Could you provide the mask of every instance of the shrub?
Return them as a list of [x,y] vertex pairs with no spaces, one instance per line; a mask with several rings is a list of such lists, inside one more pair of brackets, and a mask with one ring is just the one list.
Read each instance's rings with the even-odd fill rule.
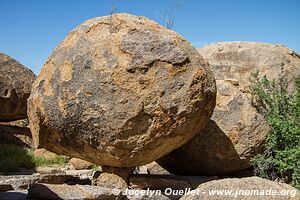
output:
[[18,171],[19,168],[33,168],[41,166],[56,165],[62,165],[67,162],[66,161],[65,157],[58,155],[55,158],[51,159],[46,159],[43,157],[38,157],[34,155],[33,150],[33,149],[26,148],[22,148],[22,147],[10,144],[1,144],[0,147],[0,172],[5,173],[11,172]]
[[0,172],[4,172],[4,173],[16,171],[19,167],[28,168],[33,168],[34,166],[34,162],[33,164],[31,156],[29,156],[27,150],[15,145],[14,145],[2,144],[4,145],[0,145]]
[[272,131],[266,139],[265,150],[263,154],[259,154],[252,160],[255,168],[256,175],[273,180],[278,179],[291,184],[300,190],[300,77],[295,80],[295,88],[293,92],[287,90],[287,82],[282,76],[277,80],[270,81],[266,77],[260,78],[258,76],[258,71],[252,75],[251,80],[253,84],[250,88],[251,92],[255,98],[255,106],[260,113],[264,115],[272,129]]
[[33,163],[34,163],[35,167],[44,166],[58,165],[62,165],[66,163],[67,161],[65,157],[60,155],[56,155],[53,159],[47,159],[43,157],[40,157],[34,156],[33,150],[29,150],[28,152],[32,159]]

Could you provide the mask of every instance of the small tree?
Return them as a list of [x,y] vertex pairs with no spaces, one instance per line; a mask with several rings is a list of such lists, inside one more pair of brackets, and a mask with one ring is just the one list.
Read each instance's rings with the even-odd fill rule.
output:
[[171,5],[166,7],[164,10],[160,10],[156,12],[156,17],[157,17],[159,21],[161,21],[164,26],[169,29],[172,29],[174,24],[175,17],[176,11],[182,7],[182,2],[176,1],[175,3]]
[[300,77],[295,80],[295,90],[291,93],[287,91],[287,82],[282,76],[277,80],[270,81],[266,77],[260,78],[258,76],[258,71],[252,75],[252,85],[250,89],[255,98],[256,98],[255,105],[257,109],[267,120],[272,129],[272,131],[267,138],[264,153],[256,156],[253,160],[256,175],[272,180],[279,179],[283,180],[285,182],[290,183],[297,188],[300,189]]
[[109,29],[111,33],[115,32],[115,28],[113,20],[113,16],[117,11],[118,0],[113,0],[112,4],[111,5],[109,13],[110,15],[110,22]]

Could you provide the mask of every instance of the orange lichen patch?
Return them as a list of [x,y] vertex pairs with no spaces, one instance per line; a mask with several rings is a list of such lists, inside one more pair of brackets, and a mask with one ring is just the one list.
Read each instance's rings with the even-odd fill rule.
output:
[[228,136],[232,142],[233,144],[237,144],[239,141],[240,137],[238,132],[236,131],[231,131],[228,135]]
[[71,62],[67,61],[65,61],[63,66],[60,67],[60,72],[61,80],[64,81],[70,81],[72,79],[73,71],[73,66]]

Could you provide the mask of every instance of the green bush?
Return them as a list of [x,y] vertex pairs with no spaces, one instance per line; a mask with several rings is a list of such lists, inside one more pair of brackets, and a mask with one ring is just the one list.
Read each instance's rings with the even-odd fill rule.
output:
[[35,167],[44,166],[58,165],[62,165],[66,163],[67,162],[65,157],[58,155],[57,155],[52,159],[47,159],[43,157],[39,157],[35,156],[34,157],[33,150],[29,150],[28,152],[32,159],[33,163],[34,163]]
[[62,165],[67,162],[65,158],[65,157],[58,155],[54,157],[56,158],[51,159],[47,159],[43,157],[38,157],[33,154],[34,150],[32,149],[27,148],[23,148],[19,146],[8,144],[1,144],[0,147],[0,172],[5,173],[18,171],[19,168],[26,168],[28,169],[37,167],[41,166],[58,165]]
[[4,145],[0,145],[0,172],[4,172],[4,173],[16,171],[19,167],[28,168],[32,168],[34,167],[34,163],[32,161],[32,157],[28,155],[28,153],[27,149],[24,149],[18,146],[14,145],[2,144]]
[[295,87],[294,91],[287,91],[287,83],[283,77],[281,77],[277,80],[270,81],[265,76],[262,78],[258,78],[258,72],[253,74],[251,80],[253,84],[250,89],[255,98],[255,105],[259,112],[264,115],[272,129],[272,131],[267,138],[265,146],[265,150],[263,154],[258,155],[252,160],[255,168],[256,175],[273,180],[280,179],[294,186],[299,189],[300,187],[300,77],[295,80]]

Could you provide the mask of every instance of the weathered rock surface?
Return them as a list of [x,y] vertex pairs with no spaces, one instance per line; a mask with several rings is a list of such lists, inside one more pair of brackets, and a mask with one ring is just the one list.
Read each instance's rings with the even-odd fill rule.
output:
[[64,184],[62,183],[71,184],[85,184],[88,182],[85,180],[78,176],[63,174],[35,174],[31,175],[6,175],[4,176],[0,175],[0,185],[12,185],[15,190],[22,189],[26,189],[31,185],[35,183],[59,184]]
[[36,173],[43,174],[64,174],[62,175],[66,174],[65,170],[62,170],[64,169],[60,167],[53,165],[55,166],[40,166],[35,168]]
[[164,157],[157,160],[158,163],[172,173],[178,174],[189,175],[205,174],[206,175],[225,175],[246,169],[251,167],[251,159],[263,150],[263,145],[267,135],[271,130],[263,116],[252,106],[250,94],[240,92],[231,81],[221,80],[217,80],[217,104],[212,119],[203,131],[186,144],[170,153]]
[[221,42],[207,45],[202,48],[197,49],[201,56],[208,60],[214,73],[216,80],[236,79],[238,83],[238,88],[242,91],[248,91],[248,88],[251,83],[249,79],[251,77],[251,73],[259,70],[260,77],[266,75],[268,79],[275,79],[282,75],[287,80],[289,88],[293,86],[294,79],[300,75],[300,56],[292,50],[282,45],[277,45],[255,42]]
[[169,197],[162,194],[160,195],[151,195],[147,194],[147,191],[137,191],[140,194],[136,195],[135,193],[136,191],[132,191],[132,193],[128,192],[125,190],[112,190],[111,188],[99,187],[98,186],[76,185],[72,186],[68,185],[41,184],[34,184],[29,188],[28,193],[28,199],[41,199],[62,200],[60,199],[69,200],[77,200],[81,199],[96,200],[158,200],[156,199],[163,200],[169,200]]
[[67,185],[45,184],[33,184],[28,190],[28,199],[41,199],[62,200],[60,199],[69,200],[79,199],[100,200],[119,200],[124,199],[124,195],[120,194],[114,194],[110,188],[104,188],[95,186],[81,185],[72,185],[74,186]]
[[27,116],[27,100],[30,94],[32,84],[35,79],[34,73],[12,58],[0,52],[0,121],[11,121],[26,118]]
[[[247,177],[249,178],[236,179],[238,178],[223,179],[211,181],[200,185],[197,189],[200,195],[187,195],[179,199],[182,200],[196,200],[200,199],[211,200],[231,200],[235,199],[250,200],[296,200],[300,199],[300,193],[294,188],[289,185],[282,183],[271,181],[257,177]],[[232,190],[233,193],[225,195],[223,192],[223,195],[212,195],[211,190],[219,190],[228,191]],[[259,194],[263,194],[262,191],[266,195],[255,195],[255,191]],[[269,192],[273,190],[275,195],[269,195],[273,193]],[[248,195],[252,192],[254,195]]]
[[40,146],[57,153],[87,160],[101,166],[132,167],[149,163],[187,142],[205,126],[211,116],[215,103],[215,82],[212,74],[209,65],[188,42],[175,32],[166,29],[154,22],[142,17],[133,16],[128,14],[116,14],[112,16],[96,18],[86,21],[70,33],[64,41],[59,45],[48,59],[34,84],[32,93],[28,101],[28,111],[30,126],[36,146]]
[[186,176],[166,175],[162,175],[138,174],[136,175],[131,175],[129,179],[130,184],[130,188],[135,189],[143,189],[160,190],[164,191],[165,189],[170,188],[174,190],[185,190],[186,188],[195,189],[201,184],[209,181],[217,179],[219,177],[213,176]]
[[71,158],[69,161],[69,162],[74,168],[78,170],[87,169],[91,169],[94,165],[93,163],[80,159],[76,158]]
[[215,75],[217,84],[217,98],[212,121],[196,136],[187,144],[157,161],[162,166],[172,173],[184,174],[221,175],[225,175],[237,172],[251,167],[250,159],[263,150],[263,145],[268,134],[271,130],[263,116],[259,114],[253,106],[253,98],[249,91],[251,73],[260,70],[260,76],[266,75],[270,79],[278,78],[280,74],[285,78],[292,89],[292,82],[296,77],[300,75],[300,60],[299,55],[284,46],[250,42],[224,42],[209,45],[197,50],[209,62]]

